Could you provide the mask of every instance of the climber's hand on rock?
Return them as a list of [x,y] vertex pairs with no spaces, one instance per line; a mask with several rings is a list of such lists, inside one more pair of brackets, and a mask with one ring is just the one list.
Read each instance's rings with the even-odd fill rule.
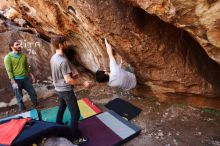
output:
[[112,54],[112,48],[110,44],[108,42],[106,38],[105,39],[105,43],[107,51],[108,54]]

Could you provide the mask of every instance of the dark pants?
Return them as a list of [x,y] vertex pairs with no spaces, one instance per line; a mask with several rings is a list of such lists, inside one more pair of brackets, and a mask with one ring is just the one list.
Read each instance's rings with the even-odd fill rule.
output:
[[62,122],[63,116],[66,108],[67,106],[69,110],[71,115],[70,130],[72,138],[78,138],[79,136],[78,122],[80,117],[80,113],[79,108],[77,101],[77,99],[73,91],[66,91],[62,92],[57,92],[59,99],[60,102],[58,111],[57,116],[56,122],[60,124],[62,124]]
[[27,91],[31,100],[34,106],[35,104],[36,106],[37,100],[37,95],[35,90],[30,80],[28,79],[30,78],[27,78],[23,79],[15,79],[15,80],[18,85],[18,89],[13,90],[15,91],[15,93],[18,105],[20,109],[25,109],[25,107],[22,98],[23,100],[23,95],[22,91],[23,89]]

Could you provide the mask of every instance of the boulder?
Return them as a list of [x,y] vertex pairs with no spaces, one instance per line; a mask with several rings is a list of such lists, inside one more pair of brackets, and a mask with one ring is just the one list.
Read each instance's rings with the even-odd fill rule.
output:
[[89,70],[93,72],[100,68],[108,68],[108,58],[102,39],[106,37],[112,45],[117,53],[128,63],[132,65],[135,69],[139,84],[150,90],[147,94],[151,93],[162,100],[174,97],[181,99],[184,97],[205,97],[208,99],[219,98],[220,92],[220,68],[218,63],[220,63],[219,47],[220,33],[219,25],[220,19],[220,2],[215,0],[196,0],[192,1],[180,0],[172,1],[168,0],[111,0],[107,1],[97,0],[61,0],[53,1],[31,0],[11,0],[10,5],[17,11],[35,28],[40,32],[46,35],[58,34],[67,36],[70,43],[74,45],[77,61]]

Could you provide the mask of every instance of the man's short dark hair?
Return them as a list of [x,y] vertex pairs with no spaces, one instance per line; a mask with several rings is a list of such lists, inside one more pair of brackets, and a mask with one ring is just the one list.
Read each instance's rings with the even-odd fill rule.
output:
[[12,46],[14,46],[14,43],[19,41],[17,40],[11,40],[9,43],[9,51],[12,51]]
[[66,38],[62,36],[54,36],[51,40],[52,45],[55,49],[59,49],[59,44],[63,44],[66,40]]
[[99,82],[108,82],[109,80],[109,75],[105,74],[105,71],[99,71],[101,70],[97,71],[95,75],[96,77],[96,81]]

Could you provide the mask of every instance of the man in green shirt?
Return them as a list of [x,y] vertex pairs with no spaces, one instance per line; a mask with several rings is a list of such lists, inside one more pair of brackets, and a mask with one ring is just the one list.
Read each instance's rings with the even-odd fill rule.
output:
[[22,111],[26,109],[22,99],[23,97],[22,90],[25,89],[28,93],[32,102],[34,107],[38,106],[37,105],[37,95],[35,90],[31,82],[28,77],[28,73],[30,75],[34,83],[35,81],[35,79],[33,75],[30,71],[30,68],[27,61],[27,56],[26,58],[25,54],[21,53],[21,44],[17,41],[12,41],[9,43],[9,47],[10,51],[5,57],[4,60],[4,64],[13,88],[17,101],[19,108],[20,111]]

